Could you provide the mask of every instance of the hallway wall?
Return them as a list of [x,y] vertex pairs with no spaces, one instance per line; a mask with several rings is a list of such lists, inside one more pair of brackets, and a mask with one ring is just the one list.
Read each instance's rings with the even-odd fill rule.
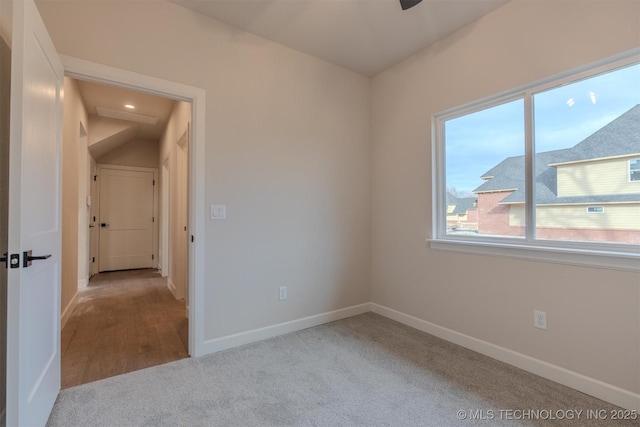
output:
[[84,177],[80,172],[81,163],[80,158],[82,151],[87,155],[87,149],[81,150],[80,143],[80,124],[88,129],[87,113],[82,101],[77,83],[72,78],[64,77],[64,106],[62,164],[62,253],[61,308],[63,323],[68,317],[73,306],[73,301],[77,294],[79,277],[78,273],[79,269],[78,259],[79,235],[78,228],[79,224],[80,198],[79,182]]
[[[167,127],[161,139],[159,164],[162,169],[164,162],[168,160],[169,185],[168,198],[168,217],[161,217],[160,228],[168,226],[167,245],[169,266],[162,266],[168,270],[168,284],[175,298],[184,298],[188,306],[188,284],[185,279],[187,272],[188,250],[186,242],[186,234],[183,228],[187,223],[184,215],[187,211],[186,201],[189,200],[181,194],[188,189],[188,184],[180,179],[179,149],[178,142],[186,133],[188,138],[191,115],[191,104],[178,101],[175,105],[168,122]],[[160,193],[164,194],[161,187]]]
[[96,159],[96,163],[104,164],[139,167],[158,168],[159,160],[159,141],[155,140],[135,139],[103,155]]

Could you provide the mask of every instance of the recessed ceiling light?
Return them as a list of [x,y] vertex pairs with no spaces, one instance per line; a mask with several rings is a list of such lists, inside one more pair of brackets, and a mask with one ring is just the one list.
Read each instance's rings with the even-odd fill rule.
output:
[[124,104],[125,108],[131,109],[135,109],[135,106],[130,104],[125,104],[125,106]]

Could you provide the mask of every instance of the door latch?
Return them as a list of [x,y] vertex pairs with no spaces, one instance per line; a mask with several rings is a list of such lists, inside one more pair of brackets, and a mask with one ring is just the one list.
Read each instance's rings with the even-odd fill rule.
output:
[[5,268],[18,268],[20,265],[20,258],[19,254],[11,254],[9,257],[8,253],[4,253],[2,257],[0,257],[0,262],[5,264]]

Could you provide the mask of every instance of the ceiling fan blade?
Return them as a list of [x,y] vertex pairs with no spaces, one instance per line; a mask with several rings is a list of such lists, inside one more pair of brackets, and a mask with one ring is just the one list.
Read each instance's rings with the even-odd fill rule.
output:
[[416,5],[422,1],[423,0],[400,0],[400,2],[402,10],[406,10]]

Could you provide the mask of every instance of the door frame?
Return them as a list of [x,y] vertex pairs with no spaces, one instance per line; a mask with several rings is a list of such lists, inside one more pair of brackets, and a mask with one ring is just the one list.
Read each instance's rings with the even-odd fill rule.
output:
[[98,237],[99,232],[96,226],[98,223],[98,211],[99,205],[97,175],[98,172],[96,160],[87,153],[90,170],[89,194],[90,200],[89,225],[88,231],[89,235],[89,278],[98,272],[98,266],[99,242]]
[[159,248],[159,264],[162,277],[168,277],[170,268],[169,267],[169,220],[170,216],[169,201],[169,183],[170,175],[169,156],[168,154],[162,162],[160,173],[160,183],[161,192],[160,201],[161,205],[159,219],[160,217]]
[[[102,174],[105,169],[140,172],[148,172],[153,174],[153,214],[154,220],[152,228],[152,235],[153,259],[152,268],[157,268],[158,264],[158,241],[159,207],[158,203],[159,197],[158,186],[159,188],[158,173],[158,169],[154,168],[127,166],[105,164],[97,163],[96,166],[98,183]],[[96,192],[95,197],[98,204],[97,223],[104,222],[100,216],[100,208],[103,203],[101,198],[100,185],[96,185]],[[99,273],[100,257],[101,256],[100,249],[100,229],[98,229],[98,245],[96,249],[98,265],[98,271]]]
[[97,82],[191,103],[191,117],[189,163],[189,233],[191,237],[188,262],[189,280],[188,287],[189,353],[193,358],[206,354],[204,327],[205,320],[204,309],[205,237],[205,148],[206,90],[191,86],[104,65],[68,56],[60,55],[66,76],[76,79]]

